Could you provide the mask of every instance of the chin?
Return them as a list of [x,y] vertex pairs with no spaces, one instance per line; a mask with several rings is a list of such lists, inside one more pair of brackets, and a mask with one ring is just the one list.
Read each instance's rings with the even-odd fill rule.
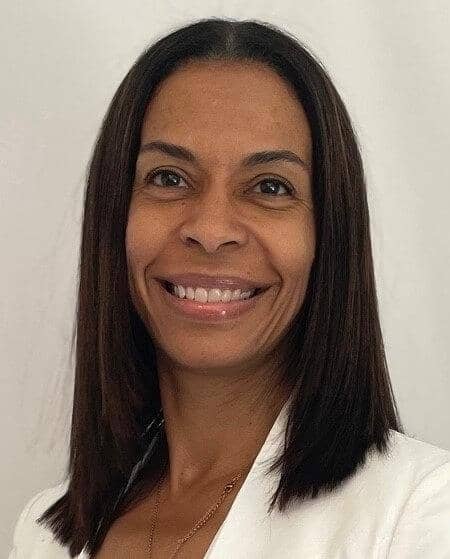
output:
[[225,344],[221,347],[218,347],[217,343],[199,343],[197,344],[191,343],[188,345],[181,343],[174,347],[165,347],[164,350],[165,355],[168,359],[179,367],[190,369],[203,369],[207,370],[229,368],[237,367],[242,368],[245,362],[252,359],[252,354],[248,352],[250,348],[230,348],[229,344]]

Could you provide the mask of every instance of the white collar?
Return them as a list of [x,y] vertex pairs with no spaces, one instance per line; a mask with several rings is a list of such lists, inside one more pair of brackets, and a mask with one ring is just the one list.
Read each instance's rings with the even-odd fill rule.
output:
[[[291,398],[287,399],[275,420],[244,482],[240,488],[224,521],[212,541],[203,559],[227,559],[234,556],[239,552],[239,557],[262,557],[267,544],[267,538],[270,533],[269,526],[268,506],[279,481],[279,472],[267,473],[268,467],[283,449],[286,426]],[[272,512],[276,515],[276,509]],[[251,533],[251,539],[247,535]]]

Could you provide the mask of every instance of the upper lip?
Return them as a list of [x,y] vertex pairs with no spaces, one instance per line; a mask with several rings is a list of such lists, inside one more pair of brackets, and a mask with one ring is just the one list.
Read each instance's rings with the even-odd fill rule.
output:
[[177,285],[181,285],[185,287],[196,287],[200,286],[211,289],[215,288],[223,290],[226,289],[240,289],[244,291],[261,288],[264,289],[271,285],[263,281],[259,282],[252,279],[235,276],[223,275],[218,274],[214,276],[196,273],[185,273],[183,274],[175,274],[165,275],[158,279]]

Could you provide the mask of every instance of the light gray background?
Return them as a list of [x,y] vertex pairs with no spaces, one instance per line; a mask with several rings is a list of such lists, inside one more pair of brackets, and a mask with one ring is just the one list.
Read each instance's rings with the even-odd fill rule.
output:
[[26,500],[40,490],[61,481],[66,466],[73,384],[73,359],[68,355],[74,317],[78,251],[85,168],[105,109],[121,80],[145,46],[175,27],[205,16],[256,18],[280,25],[307,43],[326,65],[352,116],[362,148],[367,173],[372,234],[381,317],[392,381],[408,435],[450,449],[449,365],[450,265],[450,165],[450,13],[448,1],[374,0],[322,1],[284,0],[271,7],[256,1],[159,1],[78,0],[2,1],[0,23],[2,86],[0,92],[0,250],[2,262],[0,312],[0,399],[3,457],[0,467],[2,505],[0,528],[0,553],[3,557],[11,545],[13,526]]

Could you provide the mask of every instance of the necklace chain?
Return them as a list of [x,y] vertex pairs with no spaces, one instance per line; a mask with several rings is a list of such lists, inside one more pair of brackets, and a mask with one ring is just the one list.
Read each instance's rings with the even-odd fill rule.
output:
[[[185,536],[177,540],[177,546],[170,559],[174,558],[182,545],[192,537],[214,514],[220,506],[225,498],[233,489],[236,483],[243,474],[242,472],[235,476],[230,482],[226,484],[218,500],[205,514]],[[152,557],[152,550],[160,499],[162,482],[164,478],[164,471],[157,485],[157,490],[156,503],[153,511],[151,528],[149,540],[149,557]]]

